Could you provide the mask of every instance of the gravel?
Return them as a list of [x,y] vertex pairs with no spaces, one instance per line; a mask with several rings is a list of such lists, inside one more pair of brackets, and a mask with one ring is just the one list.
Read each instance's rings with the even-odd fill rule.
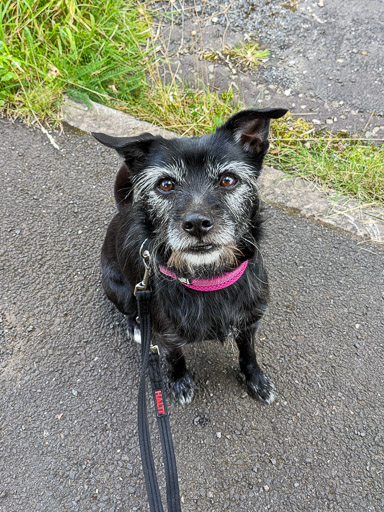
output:
[[[271,52],[268,61],[255,72],[250,71],[234,76],[231,68],[215,64],[215,72],[210,72],[209,84],[215,89],[226,89],[229,83],[236,83],[240,90],[240,97],[249,106],[257,104],[286,106],[294,113],[302,113],[306,119],[319,119],[322,126],[333,131],[346,130],[353,133],[364,133],[367,138],[384,139],[384,78],[384,24],[384,3],[380,0],[350,0],[346,2],[341,0],[318,2],[311,0],[290,0],[286,2],[279,0],[234,0],[230,3],[198,2],[186,0],[181,3],[163,4],[163,9],[171,11],[181,26],[173,25],[167,39],[171,53],[178,50],[179,68],[183,76],[192,75],[196,81],[196,72],[203,67],[197,63],[197,50],[220,49],[224,45],[234,46],[248,37],[256,39],[263,48],[268,48]],[[190,37],[192,29],[199,37]],[[175,12],[183,12],[178,18]]]

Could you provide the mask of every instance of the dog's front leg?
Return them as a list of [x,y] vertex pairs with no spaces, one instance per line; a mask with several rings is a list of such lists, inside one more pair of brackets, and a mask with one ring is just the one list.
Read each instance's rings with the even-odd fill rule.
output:
[[241,372],[246,384],[248,393],[255,399],[263,401],[268,404],[271,404],[276,397],[273,383],[270,380],[262,371],[257,362],[254,347],[254,341],[259,321],[256,324],[242,331],[237,335],[236,340],[239,350],[239,362]]
[[183,405],[191,402],[194,395],[194,383],[188,372],[184,355],[181,348],[177,347],[178,348],[166,348],[166,357],[169,367],[168,371],[169,387],[174,397]]

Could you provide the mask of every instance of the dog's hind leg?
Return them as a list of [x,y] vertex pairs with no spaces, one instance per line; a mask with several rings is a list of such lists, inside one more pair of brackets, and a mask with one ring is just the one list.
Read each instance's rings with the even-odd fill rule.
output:
[[112,261],[106,261],[102,255],[102,285],[105,292],[108,297],[122,313],[129,316],[133,316],[135,314],[136,308],[134,300],[133,291],[131,286],[120,272],[116,264]]
[[118,269],[109,263],[102,262],[102,284],[105,292],[109,299],[114,303],[121,313],[126,314],[127,332],[128,337],[136,342],[140,343],[141,339],[140,330],[135,320],[137,315],[137,311],[136,302],[131,285],[126,280],[122,274],[118,270]]
[[270,379],[266,376],[257,363],[254,347],[254,340],[259,321],[251,327],[240,332],[236,338],[236,342],[239,349],[239,359],[241,374],[245,381],[248,394],[258,400],[263,401],[268,404],[270,404],[274,401],[276,396],[274,386]]
[[106,255],[102,253],[101,263],[102,273],[102,286],[107,296],[126,317],[127,329],[127,333],[128,337],[139,343],[141,342],[140,330],[135,320],[137,313],[136,301],[134,296],[132,287],[121,273],[115,260],[111,259],[107,259]]

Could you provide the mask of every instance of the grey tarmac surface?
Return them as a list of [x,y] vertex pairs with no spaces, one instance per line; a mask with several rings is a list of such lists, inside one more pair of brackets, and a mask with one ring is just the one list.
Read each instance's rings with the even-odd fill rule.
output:
[[[314,120],[316,128],[324,127],[333,131],[346,130],[351,133],[362,133],[367,137],[384,140],[384,3],[380,0],[344,0],[234,0],[226,2],[214,2],[194,0],[177,0],[161,4],[172,24],[161,21],[168,30],[163,38],[180,77],[200,78],[212,87],[225,90],[230,82],[239,88],[241,97],[247,106],[261,104],[265,106],[284,106],[296,115],[300,114],[308,121]],[[269,60],[257,70],[244,72],[220,59],[215,63],[198,60],[203,52],[221,50],[224,45],[233,46],[245,41],[248,36],[260,43],[261,47],[271,50]],[[159,3],[155,2],[154,7],[158,9]]]
[[[113,152],[97,144],[90,136],[76,133],[54,134],[61,151],[55,149],[41,132],[0,119],[0,152],[2,156],[1,330],[0,361],[1,398],[0,411],[0,512],[104,511],[125,512],[148,510],[141,471],[136,424],[136,405],[139,375],[139,346],[126,340],[123,318],[105,298],[100,287],[99,254],[106,227],[115,210],[112,197],[113,182],[119,161]],[[384,507],[383,461],[384,299],[383,254],[378,247],[266,206],[266,237],[262,248],[270,275],[272,298],[258,341],[259,360],[276,385],[278,400],[269,407],[252,401],[238,382],[237,352],[229,341],[224,348],[214,343],[187,347],[188,361],[197,383],[197,394],[192,404],[184,408],[169,400],[184,512],[295,511],[380,512]]]

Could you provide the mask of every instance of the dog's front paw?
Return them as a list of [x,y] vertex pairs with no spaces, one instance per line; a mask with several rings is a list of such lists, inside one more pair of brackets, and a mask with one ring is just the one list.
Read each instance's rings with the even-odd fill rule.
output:
[[268,377],[262,372],[258,372],[251,375],[246,379],[243,375],[246,385],[248,394],[255,399],[269,404],[273,403],[276,397],[275,387]]
[[194,394],[194,383],[188,372],[183,377],[169,382],[169,388],[172,394],[177,401],[182,405],[188,404],[192,401]]

